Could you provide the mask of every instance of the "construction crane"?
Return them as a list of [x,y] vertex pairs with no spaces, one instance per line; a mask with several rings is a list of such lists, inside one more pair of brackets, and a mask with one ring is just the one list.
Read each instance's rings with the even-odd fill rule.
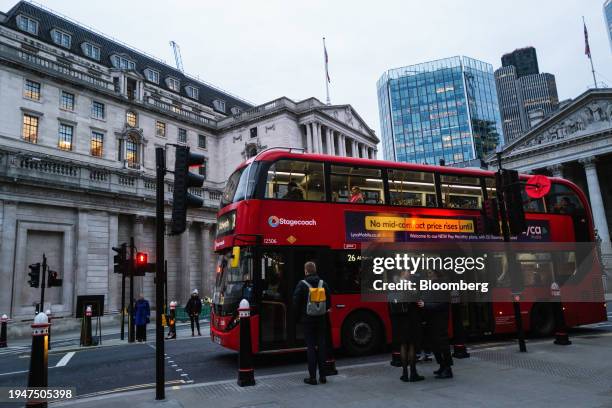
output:
[[185,72],[184,71],[181,54],[179,45],[174,41],[170,41],[170,44],[173,49],[176,64],[177,70],[178,68],[181,72]]

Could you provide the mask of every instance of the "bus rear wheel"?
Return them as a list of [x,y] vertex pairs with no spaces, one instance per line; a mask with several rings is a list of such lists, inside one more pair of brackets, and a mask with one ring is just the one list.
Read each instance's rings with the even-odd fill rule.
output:
[[366,312],[357,312],[350,315],[344,322],[342,332],[342,342],[344,350],[350,355],[355,356],[363,355],[372,353],[378,350],[381,344],[382,334],[381,325],[378,319],[370,313]]
[[538,336],[550,336],[554,331],[555,327],[554,312],[551,304],[541,303],[537,303],[532,307],[530,318],[530,330],[533,335]]

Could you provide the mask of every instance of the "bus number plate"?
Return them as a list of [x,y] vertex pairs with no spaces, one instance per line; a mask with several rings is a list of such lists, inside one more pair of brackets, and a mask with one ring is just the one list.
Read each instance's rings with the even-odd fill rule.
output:
[[264,238],[264,244],[277,244],[277,239],[273,238]]
[[213,336],[213,341],[217,344],[221,345],[222,343],[221,338],[217,336]]

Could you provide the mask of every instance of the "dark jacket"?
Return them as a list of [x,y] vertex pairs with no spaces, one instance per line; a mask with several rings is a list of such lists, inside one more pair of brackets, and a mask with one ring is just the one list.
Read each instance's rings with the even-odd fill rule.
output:
[[[308,316],[306,313],[306,309],[309,293],[309,287],[301,281],[296,286],[293,296],[293,310],[296,317],[296,322],[301,321],[305,322],[314,321],[327,317],[325,315],[319,316]],[[323,286],[326,296],[326,310],[331,309],[331,294],[328,285],[324,281]],[[318,286],[320,279],[318,275],[311,275],[304,278],[313,288]]]
[[134,313],[134,317],[135,325],[140,326],[147,324],[150,316],[150,309],[149,302],[144,299],[138,299],[135,304]]
[[188,315],[192,315],[194,314],[198,315],[201,314],[202,306],[202,302],[199,296],[194,296],[196,297],[191,296],[185,307],[185,310]]

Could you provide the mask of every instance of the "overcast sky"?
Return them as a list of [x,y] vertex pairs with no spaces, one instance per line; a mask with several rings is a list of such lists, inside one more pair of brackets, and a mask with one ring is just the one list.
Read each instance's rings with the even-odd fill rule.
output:
[[[81,1],[55,0],[42,2],[46,6],[175,65],[169,41],[173,40],[180,44],[185,71],[257,104],[283,96],[296,100],[314,96],[325,102],[322,36],[326,36],[330,65],[332,103],[351,104],[373,129],[380,135],[375,82],[386,69],[457,55],[465,55],[491,63],[495,69],[499,67],[501,54],[529,45],[537,48],[540,71],[555,74],[560,99],[576,97],[592,84],[589,62],[585,55],[582,16],[586,19],[595,69],[602,80],[612,87],[612,55],[604,21],[601,0],[406,0],[402,1],[278,0],[189,1],[129,0]],[[1,10],[6,11],[15,4],[16,0],[0,0]]]

